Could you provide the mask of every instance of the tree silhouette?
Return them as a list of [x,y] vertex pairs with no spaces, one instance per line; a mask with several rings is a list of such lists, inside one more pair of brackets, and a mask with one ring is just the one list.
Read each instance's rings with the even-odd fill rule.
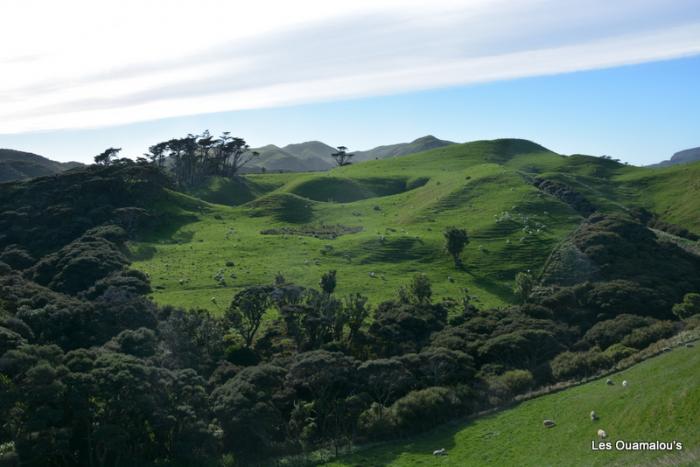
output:
[[112,159],[116,158],[116,157],[121,150],[121,148],[116,148],[110,147],[98,155],[93,158],[96,164],[108,166],[112,163]]
[[347,147],[343,146],[337,146],[338,152],[331,154],[336,163],[338,167],[344,166],[352,164],[350,160],[355,154],[347,154]]
[[465,229],[461,229],[454,227],[449,227],[443,232],[446,242],[446,251],[453,257],[456,268],[462,268],[463,264],[460,255],[464,248],[469,242],[467,231]]

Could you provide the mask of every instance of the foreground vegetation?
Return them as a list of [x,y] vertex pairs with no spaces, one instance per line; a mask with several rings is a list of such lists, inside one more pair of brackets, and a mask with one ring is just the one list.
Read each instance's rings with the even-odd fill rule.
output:
[[[691,427],[700,416],[700,351],[698,347],[688,348],[681,346],[672,351],[611,376],[615,386],[607,386],[604,378],[554,394],[523,402],[516,407],[479,418],[463,424],[446,425],[425,435],[368,449],[328,465],[339,466],[414,466],[431,464],[455,466],[468,465],[519,465],[524,466],[563,465],[656,465],[653,460],[664,459],[663,465],[696,465],[699,459],[700,431]],[[684,451],[592,451],[590,442],[598,442],[597,430],[602,427],[609,434],[609,441],[681,441]],[[445,447],[448,456],[436,460],[432,454],[433,450]],[[547,429],[542,426],[543,419],[552,419],[557,423],[553,429]],[[593,422],[589,418],[590,410],[595,410],[600,419]],[[630,382],[626,389],[621,386],[623,380]]]
[[[195,198],[191,187],[171,178],[156,162],[119,160],[45,179],[0,185],[0,453],[3,460],[30,465],[190,465],[194,463],[268,465],[274,457],[301,456],[322,449],[339,451],[353,445],[411,436],[449,421],[502,405],[534,388],[595,376],[663,339],[698,328],[700,272],[692,221],[624,200],[625,195],[605,194],[601,180],[629,176],[632,170],[613,161],[581,157],[563,158],[527,141],[503,140],[448,148],[390,161],[393,172],[377,172],[383,161],[344,167],[327,175],[282,175],[210,180],[218,185],[199,186],[200,197],[222,196],[207,189],[212,186],[249,197],[241,207],[217,205]],[[580,187],[565,179],[564,174],[579,174]]]

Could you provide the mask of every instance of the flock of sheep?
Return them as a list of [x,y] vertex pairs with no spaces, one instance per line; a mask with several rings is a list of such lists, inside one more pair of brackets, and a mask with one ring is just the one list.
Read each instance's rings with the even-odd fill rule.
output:
[[[553,420],[549,419],[545,419],[543,422],[543,426],[546,428],[551,428],[557,425]],[[448,454],[445,448],[441,448],[433,451],[433,456],[443,456]],[[607,433],[604,429],[600,428],[597,431],[597,437],[600,439],[604,439],[608,437]],[[590,418],[592,422],[594,422],[599,419],[597,414],[594,410],[590,412]],[[627,388],[629,384],[627,380],[623,380],[621,384],[623,388]],[[614,385],[614,381],[609,378],[606,381],[606,385]]]

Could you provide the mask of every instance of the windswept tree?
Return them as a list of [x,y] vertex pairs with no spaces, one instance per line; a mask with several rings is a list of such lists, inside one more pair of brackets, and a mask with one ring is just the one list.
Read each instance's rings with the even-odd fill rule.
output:
[[163,167],[165,163],[166,153],[168,149],[168,145],[167,142],[162,142],[152,146],[148,148],[150,152],[143,155],[150,160],[153,164],[161,168]]
[[351,163],[351,159],[355,155],[347,153],[347,147],[343,146],[339,146],[337,152],[331,154],[336,163],[340,167],[352,164]]
[[446,242],[446,250],[454,259],[455,266],[460,269],[464,266],[460,256],[465,247],[469,242],[469,238],[466,230],[455,227],[449,227],[443,232]]
[[93,158],[96,164],[108,166],[112,163],[113,159],[115,159],[121,150],[121,148],[116,148],[110,147],[98,155]]
[[176,138],[151,146],[145,156],[155,165],[163,167],[168,157],[172,162],[171,167],[172,173],[178,183],[186,187],[190,187],[197,184],[206,176],[216,176],[233,177],[239,174],[240,170],[259,155],[256,151],[251,151],[244,139],[231,136],[229,132],[225,132],[217,139],[207,130],[200,135],[189,134],[183,138]]

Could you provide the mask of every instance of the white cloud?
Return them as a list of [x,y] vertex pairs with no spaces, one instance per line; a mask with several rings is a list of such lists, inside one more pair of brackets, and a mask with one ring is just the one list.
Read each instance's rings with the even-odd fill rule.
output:
[[0,31],[0,43],[11,46],[0,49],[0,133],[102,126],[201,113],[287,105],[581,70],[700,54],[700,14],[692,1],[675,1],[672,9],[667,2],[647,0],[589,1],[528,0],[524,1],[432,1],[368,1],[227,2],[212,0],[184,1],[53,1],[10,0],[5,23]]

